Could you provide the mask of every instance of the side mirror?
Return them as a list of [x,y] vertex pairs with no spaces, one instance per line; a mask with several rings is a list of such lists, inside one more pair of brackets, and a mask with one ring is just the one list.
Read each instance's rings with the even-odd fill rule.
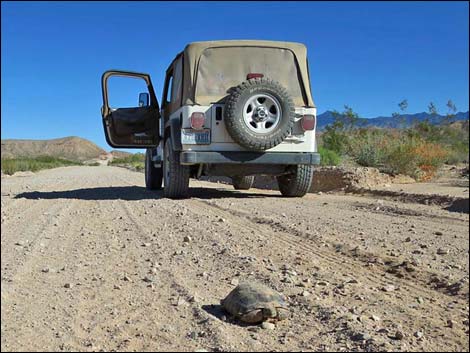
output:
[[139,96],[139,107],[142,107],[149,106],[149,94],[147,93],[140,93]]

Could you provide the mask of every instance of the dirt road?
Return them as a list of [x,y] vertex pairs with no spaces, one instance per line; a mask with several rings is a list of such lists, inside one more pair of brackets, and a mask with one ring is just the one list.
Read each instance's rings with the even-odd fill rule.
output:
[[[311,194],[301,199],[281,198],[277,192],[256,190],[236,192],[230,186],[194,181],[190,199],[176,201],[163,198],[161,192],[148,192],[143,186],[143,174],[114,167],[68,167],[39,172],[31,176],[2,178],[1,215],[1,351],[34,350],[148,350],[171,351],[354,350],[468,351],[469,327],[468,261],[469,257],[468,214],[447,211],[437,206],[401,203],[357,195]],[[287,295],[292,318],[278,323],[273,330],[240,325],[222,312],[218,302],[240,281],[253,279],[267,284]]]

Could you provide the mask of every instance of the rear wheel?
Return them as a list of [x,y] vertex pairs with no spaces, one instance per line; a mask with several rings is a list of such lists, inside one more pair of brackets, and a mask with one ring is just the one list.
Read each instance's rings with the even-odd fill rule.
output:
[[145,180],[146,188],[150,190],[158,190],[162,188],[163,174],[162,167],[158,168],[154,166],[152,159],[152,149],[147,149],[145,157]]
[[313,165],[296,165],[291,167],[292,169],[292,173],[280,176],[277,177],[278,184],[280,192],[283,196],[292,197],[301,197],[305,195],[309,190],[311,186],[313,178]]
[[238,190],[248,190],[252,187],[254,180],[254,176],[247,176],[239,177],[241,176],[237,176],[232,178],[232,183],[235,189]]
[[189,184],[189,167],[180,164],[180,154],[176,151],[173,150],[171,137],[166,139],[164,147],[164,160],[163,164],[164,184],[164,196],[170,198],[184,198],[188,196]]

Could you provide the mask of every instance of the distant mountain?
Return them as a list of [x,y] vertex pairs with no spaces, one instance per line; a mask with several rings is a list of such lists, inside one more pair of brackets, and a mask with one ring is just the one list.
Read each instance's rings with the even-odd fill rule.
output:
[[[408,127],[412,126],[415,122],[419,122],[427,120],[432,124],[439,124],[443,122],[446,117],[438,114],[432,115],[423,111],[422,113],[410,114],[404,114],[397,117],[389,116],[390,117],[382,116],[368,119],[364,118],[360,118],[356,126],[367,127],[393,128]],[[327,111],[317,116],[317,128],[319,131],[324,130],[326,126],[332,124],[335,120],[335,116],[332,111]],[[464,121],[469,119],[469,111],[465,112],[460,112],[455,114],[453,121]]]
[[97,158],[107,155],[107,152],[92,142],[86,139],[74,136],[47,140],[33,140],[9,139],[1,140],[1,158],[28,157],[35,157],[45,155],[79,161],[83,161]]

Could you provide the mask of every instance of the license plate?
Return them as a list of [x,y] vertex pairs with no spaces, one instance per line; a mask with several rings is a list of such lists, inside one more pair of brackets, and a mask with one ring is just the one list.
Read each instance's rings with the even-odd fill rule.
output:
[[182,144],[193,144],[197,145],[204,144],[210,144],[210,130],[208,129],[203,130],[199,131],[184,129],[183,129],[181,133],[181,140]]

